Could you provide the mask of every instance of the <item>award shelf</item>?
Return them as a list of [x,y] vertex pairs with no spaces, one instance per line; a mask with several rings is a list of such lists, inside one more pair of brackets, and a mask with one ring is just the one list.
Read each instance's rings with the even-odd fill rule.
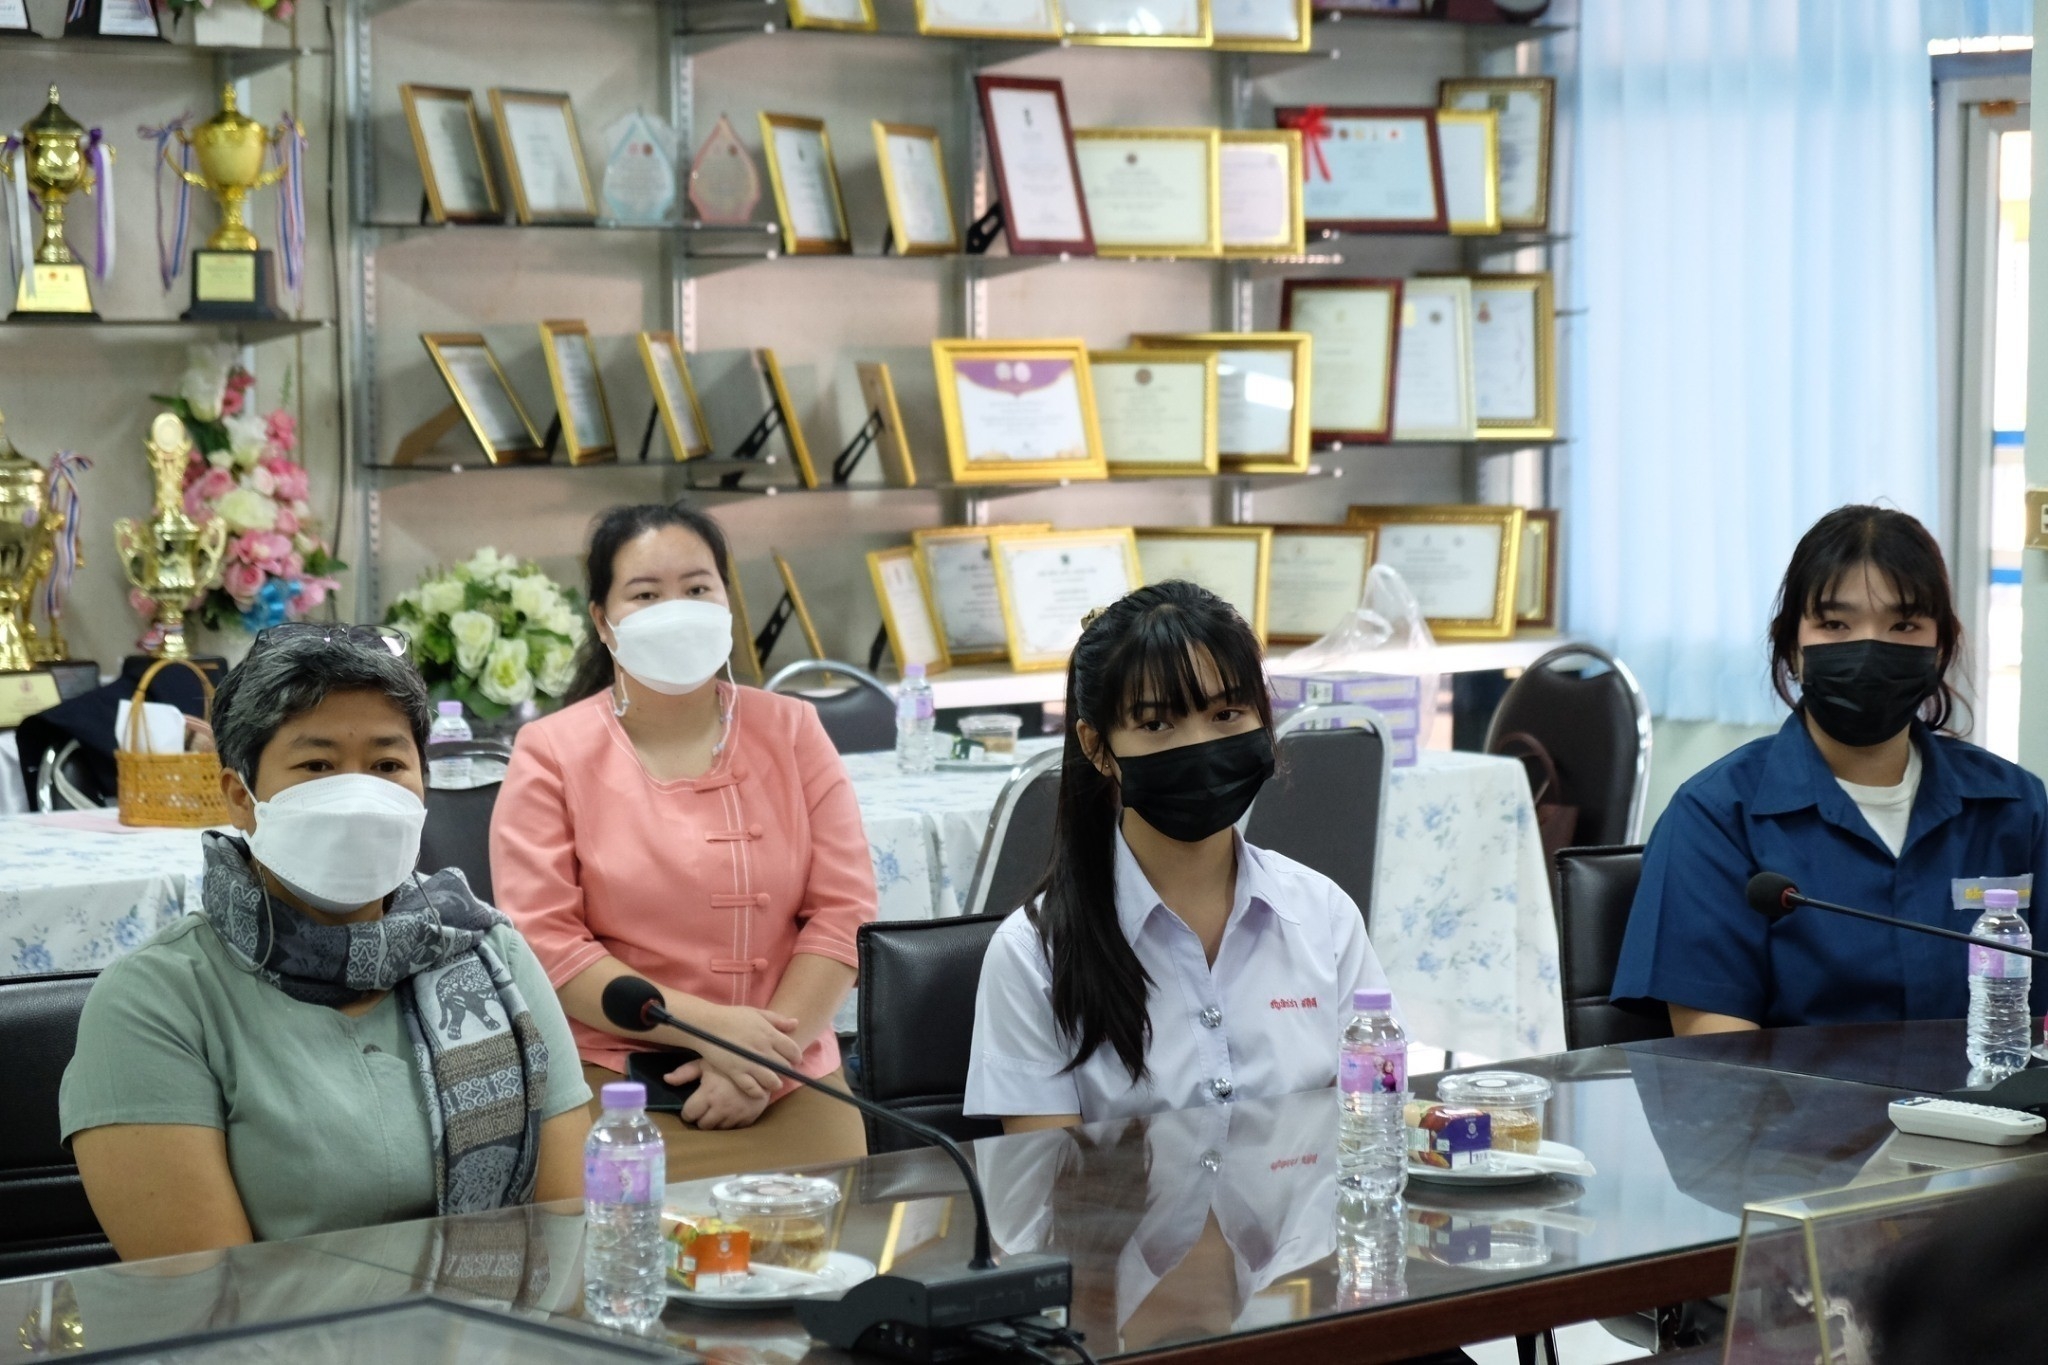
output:
[[213,61],[216,80],[234,80],[283,66],[304,58],[330,56],[326,49],[285,45],[254,47],[205,46],[188,42],[149,42],[37,36],[33,34],[0,33],[0,58],[30,58],[47,63],[51,77],[62,81],[66,69],[88,63],[109,62],[125,65],[155,66],[190,64],[203,59]]

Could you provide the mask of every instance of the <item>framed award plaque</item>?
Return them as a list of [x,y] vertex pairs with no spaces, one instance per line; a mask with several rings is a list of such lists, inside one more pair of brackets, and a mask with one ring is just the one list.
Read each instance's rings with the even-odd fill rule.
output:
[[914,545],[869,552],[865,557],[880,608],[885,630],[900,676],[913,664],[923,664],[928,675],[948,669],[951,662],[937,624],[936,609]]
[[756,687],[765,683],[765,672],[760,655],[755,646],[755,637],[742,586],[742,576],[734,569],[726,586],[729,606],[733,620],[733,641],[732,666],[736,677]]
[[934,255],[959,253],[961,242],[947,186],[945,161],[939,135],[932,127],[873,122],[872,127],[896,255]]
[[823,120],[764,112],[758,116],[785,248],[789,254],[846,254],[851,252],[851,241],[829,138]]
[[1438,113],[1438,133],[1443,167],[1448,230],[1454,235],[1482,235],[1499,233],[1501,226],[1498,198],[1497,114],[1491,110],[1445,110]]
[[1311,0],[1210,0],[1213,43],[1217,50],[1249,52],[1307,52],[1313,45]]
[[616,443],[608,405],[588,327],[583,321],[542,321],[540,332],[562,440],[573,465],[616,459]]
[[1396,568],[1415,595],[1436,637],[1441,640],[1495,640],[1511,638],[1515,630],[1524,510],[1520,507],[1489,505],[1446,506],[1352,506],[1346,521],[1352,526],[1373,528],[1377,533],[1375,562]]
[[829,658],[814,620],[799,587],[791,563],[778,551],[771,551],[772,558],[791,605],[811,658],[818,659]]
[[405,83],[399,90],[432,221],[466,223],[502,221],[503,210],[484,144],[482,125],[469,89]]
[[1056,41],[1062,36],[1056,0],[916,0],[916,22],[920,35]]
[[[25,0],[0,0],[0,34],[12,34],[31,35],[33,31],[27,12]],[[5,722],[9,728],[18,721]],[[54,698],[48,705],[57,704]]]
[[1548,228],[1552,134],[1554,120],[1555,80],[1550,77],[1453,78],[1440,83],[1440,106],[1453,110],[1492,110],[1498,115],[1499,197],[1500,218],[1503,228],[1536,231]]
[[543,462],[549,458],[542,442],[483,335],[477,333],[423,333],[422,340],[458,411],[493,464]]
[[1525,509],[1521,557],[1517,589],[1516,625],[1540,629],[1555,629],[1559,623],[1557,598],[1559,549],[1558,537],[1559,515],[1558,509]]
[[1376,443],[1388,440],[1393,425],[1396,354],[1404,284],[1398,280],[1360,279],[1291,279],[1282,284],[1282,326],[1312,336],[1311,439],[1318,443]]
[[878,27],[871,0],[786,0],[791,28],[871,32]]
[[1075,151],[1097,254],[1142,257],[1214,257],[1221,253],[1218,183],[1219,133],[1214,129],[1117,129],[1079,129],[1075,134]]
[[1062,85],[1059,80],[1018,77],[981,73],[975,79],[1009,249],[1015,255],[1094,255],[1095,246]]
[[820,485],[805,435],[798,419],[797,409],[778,359],[771,348],[762,348],[756,353],[772,404],[779,414],[787,446],[796,466],[803,488],[814,489]]
[[887,482],[897,487],[916,487],[918,480],[889,366],[882,362],[858,362],[856,366],[856,375],[862,398],[872,420],[878,424],[875,439],[877,451],[883,462]]
[[673,460],[680,461],[710,454],[712,447],[709,429],[679,340],[674,332],[639,332],[638,348]]
[[1158,350],[1092,351],[1090,361],[1098,421],[1107,469],[1111,476],[1214,475],[1218,470],[1218,358],[1213,352],[1191,351],[1180,354]]
[[488,94],[520,224],[596,222],[599,206],[587,170],[572,104],[568,94],[492,88]]
[[1310,457],[1311,337],[1300,331],[1262,333],[1143,334],[1132,337],[1132,347],[1143,350],[1172,350],[1214,353],[1218,362],[1218,453],[1225,471],[1247,473],[1299,473],[1307,469]]
[[1141,570],[1146,585],[1179,578],[1207,589],[1234,607],[1264,644],[1267,638],[1267,608],[1272,528],[1263,526],[1211,526],[1187,528],[1138,528],[1135,533]]
[[1081,340],[1005,341],[937,340],[932,347],[951,473],[962,484],[1106,478],[1087,349]]
[[1035,534],[1051,531],[1050,523],[1026,523],[1000,526],[970,526],[918,529],[911,532],[913,545],[931,592],[933,608],[949,660],[955,664],[1005,662],[1008,658],[1008,639],[990,551],[990,536],[998,533]]
[[1470,279],[1472,319],[1471,328],[1475,396],[1480,440],[1552,440],[1557,434],[1554,290],[1550,274],[1535,274],[1478,276]]
[[1219,227],[1224,257],[1265,259],[1303,255],[1306,249],[1302,201],[1302,139],[1298,129],[1225,130],[1220,133],[1219,160]]
[[1267,598],[1268,641],[1277,644],[1305,644],[1315,642],[1343,623],[1361,605],[1373,559],[1375,532],[1369,527],[1313,525],[1273,527]]
[[1462,277],[1416,277],[1405,282],[1401,298],[1399,338],[1394,387],[1394,437],[1404,441],[1471,441],[1478,437],[1471,328],[1472,299],[1469,281]]
[[1021,534],[997,531],[990,535],[990,545],[1012,666],[1021,672],[1063,669],[1089,612],[1109,606],[1139,586],[1143,579],[1131,528]]
[[1060,11],[1066,40],[1080,45],[1204,48],[1212,45],[1210,5],[1208,0],[1061,0]]
[[1304,215],[1309,227],[1349,232],[1442,232],[1447,230],[1443,176],[1434,109],[1402,107],[1344,108],[1296,108],[1276,109],[1277,126],[1301,130],[1304,141]]

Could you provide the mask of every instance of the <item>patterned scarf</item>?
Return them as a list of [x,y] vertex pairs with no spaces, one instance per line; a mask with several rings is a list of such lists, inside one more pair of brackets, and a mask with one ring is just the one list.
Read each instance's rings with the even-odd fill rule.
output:
[[243,840],[211,832],[204,837],[203,912],[232,953],[257,975],[298,1001],[332,1007],[347,1005],[379,992],[395,990],[430,1106],[437,1208],[444,1215],[485,1211],[531,1201],[536,1178],[539,1133],[549,1065],[548,1051],[515,980],[484,936],[508,919],[473,895],[460,871],[450,869],[401,885],[378,921],[323,926],[266,891]]

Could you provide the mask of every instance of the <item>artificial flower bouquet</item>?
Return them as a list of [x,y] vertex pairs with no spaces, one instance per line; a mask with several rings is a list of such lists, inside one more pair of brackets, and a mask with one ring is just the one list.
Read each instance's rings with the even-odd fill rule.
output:
[[437,700],[459,699],[472,713],[491,720],[528,701],[558,702],[568,690],[587,627],[577,595],[554,582],[536,566],[484,547],[468,561],[430,576],[392,603],[384,619],[411,639],[413,659]]

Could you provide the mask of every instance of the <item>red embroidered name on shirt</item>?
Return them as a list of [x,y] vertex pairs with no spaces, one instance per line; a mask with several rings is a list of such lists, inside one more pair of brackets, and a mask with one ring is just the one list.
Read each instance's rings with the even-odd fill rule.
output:
[[1319,1154],[1309,1153],[1300,1156],[1275,1160],[1269,1168],[1271,1172],[1277,1172],[1281,1170],[1301,1166],[1313,1166],[1317,1164],[1319,1159]]
[[1312,996],[1297,999],[1281,998],[1276,998],[1270,1001],[1270,1008],[1274,1010],[1309,1009],[1315,1009],[1319,1007],[1317,998]]

